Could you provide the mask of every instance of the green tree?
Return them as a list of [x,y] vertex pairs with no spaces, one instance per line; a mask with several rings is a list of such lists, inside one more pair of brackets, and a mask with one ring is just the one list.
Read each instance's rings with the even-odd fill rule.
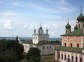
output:
[[21,59],[24,49],[23,45],[21,44],[19,44],[19,42],[15,40],[0,40],[0,62],[2,61],[3,62],[15,62]]
[[41,55],[40,54],[40,50],[37,48],[30,48],[29,52],[28,52],[26,57],[29,62],[40,62]]

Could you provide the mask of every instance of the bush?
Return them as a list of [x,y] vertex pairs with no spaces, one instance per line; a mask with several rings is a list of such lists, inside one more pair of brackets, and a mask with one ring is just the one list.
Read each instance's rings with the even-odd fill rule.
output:
[[37,48],[30,48],[29,52],[28,52],[26,57],[29,62],[40,62],[41,55],[40,54],[40,50]]

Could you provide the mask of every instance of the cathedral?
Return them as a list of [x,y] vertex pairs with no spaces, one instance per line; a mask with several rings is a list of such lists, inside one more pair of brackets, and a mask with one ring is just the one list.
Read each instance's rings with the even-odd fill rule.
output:
[[41,25],[36,32],[36,29],[34,29],[34,33],[32,35],[32,42],[30,43],[23,43],[24,47],[24,52],[27,53],[28,53],[29,49],[32,47],[38,48],[39,49],[41,53],[39,54],[44,55],[54,54],[55,50],[55,45],[50,43],[49,38],[48,29],[46,29],[45,33],[43,29]]
[[62,41],[61,42],[61,46],[56,48],[55,51],[55,60],[61,62],[84,62],[84,17],[82,13],[82,10],[80,14],[77,18],[77,22],[74,28],[74,31],[71,31],[71,26],[68,21],[67,25],[65,27],[65,34],[61,35]]
[[49,37],[48,30],[47,28],[45,34],[44,31],[41,26],[40,26],[38,30],[38,33],[37,33],[35,28],[34,30],[34,35],[33,33],[32,38],[33,44],[37,44],[43,41],[46,41],[44,42],[49,41]]

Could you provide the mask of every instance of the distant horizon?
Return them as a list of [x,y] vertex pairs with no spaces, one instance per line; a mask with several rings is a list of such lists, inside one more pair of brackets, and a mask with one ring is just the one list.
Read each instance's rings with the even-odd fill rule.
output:
[[[61,38],[61,37],[49,37],[49,38]],[[10,37],[15,37],[15,36],[10,36]],[[32,38],[32,37],[28,37],[28,38]],[[18,36],[18,37],[21,37],[21,36]],[[6,37],[5,35],[4,37]],[[0,36],[1,39],[1,36]],[[27,37],[26,37],[27,38]]]

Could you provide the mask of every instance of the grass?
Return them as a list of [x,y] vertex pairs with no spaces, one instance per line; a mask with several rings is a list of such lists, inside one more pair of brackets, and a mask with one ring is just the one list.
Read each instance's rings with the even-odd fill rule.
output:
[[53,55],[49,55],[47,56],[43,56],[42,60],[41,58],[42,62],[57,62],[55,60],[55,56]]

